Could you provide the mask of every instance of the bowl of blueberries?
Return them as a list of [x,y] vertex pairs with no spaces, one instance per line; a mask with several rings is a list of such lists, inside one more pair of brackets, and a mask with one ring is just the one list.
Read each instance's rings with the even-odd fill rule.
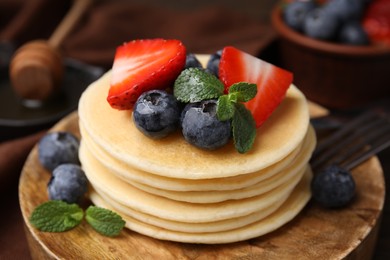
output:
[[279,64],[294,73],[294,82],[307,96],[311,100],[332,109],[339,109],[352,108],[364,106],[390,96],[389,78],[390,72],[390,0],[284,0],[273,9],[272,16],[272,24],[278,35]]

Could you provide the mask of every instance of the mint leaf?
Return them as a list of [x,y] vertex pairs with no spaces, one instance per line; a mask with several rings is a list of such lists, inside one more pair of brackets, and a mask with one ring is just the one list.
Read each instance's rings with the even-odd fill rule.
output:
[[49,232],[62,232],[71,229],[81,223],[84,214],[82,209],[76,204],[69,204],[63,201],[57,200],[52,200],[42,204],[35,208],[30,217],[30,223],[38,229],[42,231]]
[[212,99],[217,98],[223,94],[224,89],[224,85],[218,78],[202,69],[198,68],[190,68],[183,70],[176,80],[175,79],[173,94],[178,100],[186,103],[191,102],[197,102],[208,99]]
[[244,82],[240,82],[234,84],[230,86],[229,91],[229,95],[233,96],[230,98],[233,102],[237,103],[238,102],[246,102],[250,100],[256,96],[257,92],[257,85]]
[[220,121],[224,121],[232,119],[232,132],[236,150],[240,153],[244,153],[252,148],[256,135],[256,127],[254,119],[251,113],[241,102],[247,102],[256,96],[257,92],[257,85],[244,82],[239,82],[230,86],[228,95],[221,95],[218,100],[217,112],[217,116]]
[[104,235],[109,236],[114,236],[119,235],[125,224],[125,221],[116,213],[107,209],[102,208],[94,206],[89,206],[86,211],[86,219],[89,224],[98,232]]
[[253,145],[256,135],[256,127],[254,119],[250,111],[241,103],[235,103],[235,110],[234,115],[232,121],[232,129],[234,142],[236,150],[240,153],[244,153],[251,149]]
[[235,110],[234,105],[229,99],[229,97],[228,95],[224,95],[219,97],[217,105],[217,118],[221,121],[225,121],[230,119],[233,117],[234,113]]
[[233,118],[234,112],[234,104],[241,102],[246,102],[255,97],[257,93],[257,88],[256,84],[252,84],[244,82],[239,82],[241,83],[236,83],[232,85],[229,89],[229,93],[226,95],[220,96],[218,100],[217,115],[219,120],[224,121]]

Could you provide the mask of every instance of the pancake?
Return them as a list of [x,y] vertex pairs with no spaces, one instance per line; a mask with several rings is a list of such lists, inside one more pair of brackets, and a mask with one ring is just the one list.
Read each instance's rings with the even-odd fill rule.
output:
[[233,218],[250,214],[254,212],[262,210],[277,202],[286,200],[296,185],[300,178],[296,178],[275,188],[270,191],[260,195],[238,200],[232,200],[216,203],[189,203],[181,201],[176,201],[142,191],[116,177],[108,171],[97,160],[92,163],[88,163],[88,155],[81,142],[80,157],[87,177],[92,186],[108,195],[118,202],[135,210],[162,218],[176,221],[196,223],[205,222],[209,222]]
[[229,219],[218,221],[198,223],[192,223],[175,221],[159,218],[158,216],[142,213],[117,202],[108,195],[99,190],[92,190],[92,194],[91,197],[98,196],[116,211],[121,212],[125,216],[129,216],[141,222],[169,230],[182,232],[193,233],[218,232],[234,229],[253,223],[264,218],[277,210],[284,201],[280,201],[260,211],[247,215],[236,218]]
[[[255,196],[269,191],[285,182],[289,181],[301,171],[306,165],[315,146],[315,136],[314,131],[311,127],[302,147],[299,154],[288,166],[283,168],[275,174],[265,179],[261,179],[257,182],[237,189],[223,190],[212,190],[212,184],[219,181],[228,179],[228,183],[235,183],[233,178],[239,178],[243,179],[244,175],[234,177],[218,179],[210,179],[208,185],[211,188],[206,193],[204,189],[195,191],[179,191],[165,190],[160,183],[153,179],[149,180],[151,174],[145,173],[142,177],[142,182],[125,180],[128,183],[137,188],[156,195],[166,197],[175,200],[197,203],[213,203],[231,199],[240,199]],[[120,178],[123,176],[117,174],[111,170],[111,167],[107,168],[107,165],[112,165],[113,162],[109,160],[110,157],[102,157],[95,151],[90,151],[84,141],[88,139],[84,138],[83,143],[81,147],[82,153],[86,154],[83,158],[84,164],[97,164],[101,162],[102,166],[106,168],[106,171],[114,174]],[[248,174],[248,180],[255,181],[257,176],[265,176],[261,173],[256,174]],[[136,168],[130,170],[122,165],[122,172],[137,172]],[[178,185],[187,185],[187,180],[177,180]],[[201,181],[205,184],[205,179]],[[202,187],[200,183],[198,187]],[[269,167],[272,168],[279,168],[277,167]]]
[[237,189],[242,189],[258,183],[263,180],[269,178],[278,173],[292,163],[308,161],[315,146],[315,134],[313,129],[311,127],[302,145],[301,145],[285,158],[276,164],[270,166],[258,172],[249,174],[223,178],[205,179],[198,180],[186,179],[170,178],[149,173],[132,167],[110,156],[99,147],[96,143],[92,142],[88,135],[83,131],[83,127],[80,126],[83,138],[84,145],[88,147],[93,156],[97,158],[107,169],[125,181],[131,183],[135,182],[165,190],[180,191],[186,191],[225,190],[229,191]]
[[[172,241],[192,243],[215,244],[228,243],[246,240],[260,236],[273,231],[292,220],[303,208],[310,198],[310,183],[312,176],[310,168],[307,168],[306,173],[289,197],[277,210],[268,216],[256,222],[239,228],[226,231],[218,232],[191,233],[187,232],[180,232],[164,229],[138,220],[127,215],[124,212],[116,211],[121,214],[126,222],[126,227],[129,229],[145,235],[159,239]],[[116,210],[106,202],[96,193],[91,193],[91,199],[95,205],[113,210]]]
[[167,198],[174,200],[187,202],[194,203],[215,203],[224,201],[229,200],[236,200],[243,199],[260,195],[265,193],[287,182],[292,182],[295,180],[299,181],[302,176],[300,173],[303,171],[304,167],[296,167],[287,173],[282,172],[277,175],[272,177],[279,177],[277,178],[270,178],[265,181],[243,189],[228,191],[197,191],[187,192],[168,191],[164,190],[141,184],[136,182],[133,182],[130,184],[139,189],[149,193]]
[[[82,166],[91,185],[90,198],[95,205],[111,209],[119,213],[126,221],[126,227],[139,233],[160,239],[184,242],[212,244],[234,242],[256,237],[272,231],[285,224],[298,214],[310,198],[310,182],[312,174],[308,163],[317,141],[314,130],[309,123],[309,113],[306,98],[294,85],[290,86],[283,101],[264,124],[258,129],[254,145],[248,153],[241,154],[236,151],[232,140],[225,146],[214,151],[202,150],[186,142],[179,130],[162,139],[154,139],[147,137],[136,128],[132,118],[132,110],[122,111],[112,109],[106,100],[110,84],[111,70],[85,90],[79,101],[79,125],[81,136],[79,155]],[[199,58],[205,63],[206,55]]]
[[284,100],[271,116],[258,130],[256,139],[253,148],[245,154],[239,154],[234,148],[232,142],[216,151],[206,151],[195,147],[186,142],[179,131],[165,138],[157,140],[146,137],[136,128],[133,122],[131,111],[119,111],[111,108],[106,100],[111,72],[108,72],[101,78],[89,86],[82,96],[79,103],[79,110],[80,123],[91,139],[112,157],[132,167],[161,176],[183,179],[201,179],[220,178],[256,172],[276,163],[284,158],[298,147],[304,138],[308,129],[309,119],[307,104],[305,97],[295,86],[291,85]]
[[181,191],[229,190],[242,189],[255,184],[276,174],[296,160],[299,154],[299,157],[310,156],[307,152],[303,151],[303,145],[309,146],[308,149],[312,150],[315,145],[315,137],[313,132],[310,133],[310,141],[306,140],[307,143],[300,145],[284,158],[277,163],[257,172],[248,174],[222,178],[198,179],[181,179],[162,176],[143,171],[116,159],[111,156],[95,143],[91,139],[83,128],[83,127],[80,123],[80,128],[83,138],[84,146],[87,146],[91,153],[109,170],[125,181],[131,183],[135,181],[152,187],[157,187],[164,190]]

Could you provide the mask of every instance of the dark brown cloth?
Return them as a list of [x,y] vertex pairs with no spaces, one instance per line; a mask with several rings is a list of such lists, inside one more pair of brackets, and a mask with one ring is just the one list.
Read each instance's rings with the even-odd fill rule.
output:
[[0,218],[0,259],[29,259],[30,257],[23,227],[23,222],[19,206],[17,185],[21,169],[31,149],[44,133],[45,132],[38,132],[25,137],[0,143],[0,187],[1,193],[0,202],[3,208],[1,217]]
[[[264,44],[271,40],[274,35],[273,31],[268,27],[255,22],[247,17],[217,6],[210,6],[206,8],[183,12],[160,8],[156,9],[143,6],[129,6],[123,7],[120,2],[102,4],[96,7],[95,11],[85,23],[85,27],[78,29],[64,45],[64,50],[70,56],[75,57],[93,64],[104,65],[111,64],[114,48],[118,45],[131,39],[148,38],[173,38],[182,40],[189,52],[200,53],[212,53],[226,45],[233,45],[253,54],[257,54]],[[101,35],[112,29],[112,33]]]
[[[211,4],[193,9],[176,9],[137,4],[127,1],[96,1],[65,40],[61,48],[65,56],[74,58],[94,65],[98,65],[108,68],[112,65],[112,60],[116,46],[130,40],[144,38],[173,38],[182,40],[189,52],[202,53],[212,53],[227,45],[233,45],[252,54],[256,54],[275,37],[274,31],[267,25],[263,25],[259,21],[244,13],[235,11],[220,5]],[[27,3],[17,8],[14,0],[0,0],[0,10],[5,13],[0,24],[0,40],[9,40],[19,45],[27,41],[39,38],[48,39],[71,5],[69,0],[54,1],[46,0],[35,0],[23,1],[19,0],[20,4]],[[8,24],[4,19],[9,19]]]

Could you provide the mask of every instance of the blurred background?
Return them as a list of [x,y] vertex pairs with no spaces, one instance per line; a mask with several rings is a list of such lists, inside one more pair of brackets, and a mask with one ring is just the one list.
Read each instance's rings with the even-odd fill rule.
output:
[[[269,35],[270,11],[276,2],[275,0],[256,1],[252,0],[236,1],[204,1],[168,1],[138,0],[130,1],[124,0],[108,1],[96,0],[62,45],[65,55],[96,65],[108,66],[109,60],[113,55],[115,47],[123,42],[138,38],[164,37],[181,39],[191,52],[210,52],[229,44],[236,44],[245,48],[252,53],[261,47],[262,38]],[[39,38],[48,39],[73,2],[69,0],[50,1],[46,0],[0,0],[0,7],[1,16],[0,25],[0,40],[9,40],[18,45],[30,40]]]
[[[160,1],[154,0],[95,0],[60,46],[60,51],[66,59],[71,59],[82,63],[82,67],[73,63],[69,65],[72,71],[88,70],[87,81],[111,68],[116,46],[133,39],[162,37],[181,39],[190,53],[212,53],[227,45],[233,45],[251,54],[262,58],[278,65],[283,65],[280,58],[280,38],[271,23],[271,11],[281,1],[273,0],[169,0]],[[20,131],[20,124],[29,120],[24,109],[14,103],[8,104],[10,92],[3,91],[10,88],[8,80],[8,63],[14,51],[24,43],[37,39],[48,39],[72,6],[73,0],[0,0],[0,99],[0,112],[1,134],[15,134],[0,139],[0,188],[2,192],[1,201],[7,210],[0,221],[0,259],[30,259],[23,229],[23,221],[19,210],[17,193],[18,175],[30,150],[45,130],[67,113],[76,108],[77,103],[65,104],[62,111],[49,115],[44,114],[52,109],[44,109],[33,117],[45,116],[36,128],[26,125],[21,133],[17,133],[14,121],[10,120],[9,115],[18,110],[16,126]],[[384,221],[377,247],[377,259],[389,259],[390,227],[389,221]],[[76,92],[71,93],[76,101],[81,90],[87,86],[87,82],[67,84],[68,89],[78,88]],[[390,171],[389,162],[389,150],[380,154],[381,161],[386,163],[385,172]],[[384,215],[389,216],[389,209],[386,205]],[[382,83],[389,89],[389,80]],[[71,74],[73,80],[80,74]],[[316,73],[322,74],[323,70]],[[303,73],[303,77],[309,76]],[[367,86],[368,90],[373,86]]]

